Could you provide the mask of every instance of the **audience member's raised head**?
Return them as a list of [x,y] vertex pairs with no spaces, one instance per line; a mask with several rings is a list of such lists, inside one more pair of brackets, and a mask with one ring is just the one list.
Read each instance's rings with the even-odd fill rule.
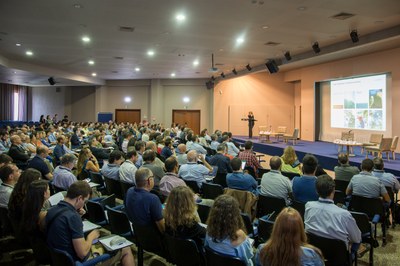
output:
[[16,165],[11,163],[12,164],[7,164],[1,167],[0,170],[0,177],[3,183],[9,184],[12,185],[16,184],[20,176],[21,172]]
[[157,152],[157,145],[152,141],[150,141],[146,143],[146,150],[154,150],[152,151]]
[[383,170],[384,168],[384,163],[382,158],[376,157],[373,160],[374,165],[374,169],[379,170]]
[[155,161],[156,155],[154,151],[150,149],[146,150],[143,154],[143,161],[147,163],[151,163]]
[[46,158],[48,156],[49,152],[49,150],[47,146],[43,145],[38,147],[37,146],[36,153],[36,154],[43,158]]
[[132,161],[136,162],[137,158],[137,154],[136,150],[131,150],[127,152],[126,157],[127,159]]
[[109,163],[112,164],[121,164],[124,160],[124,153],[118,150],[114,150],[114,151],[110,153],[109,159]]
[[275,221],[270,238],[260,252],[260,261],[262,265],[301,265],[301,257],[303,253],[301,247],[303,246],[314,249],[322,258],[321,252],[317,249],[307,244],[307,237],[305,233],[303,221],[298,211],[291,207],[285,208],[280,212]]
[[245,150],[251,150],[253,147],[253,142],[251,141],[246,141],[244,145]]
[[177,173],[178,171],[178,167],[179,165],[177,159],[173,156],[171,156],[165,160],[165,168],[167,172],[172,172]]
[[12,163],[13,162],[12,158],[8,155],[4,153],[2,154],[0,154],[0,168],[5,165],[8,164]]
[[210,210],[210,212],[207,221],[207,232],[209,236],[217,241],[221,241],[228,238],[232,241],[236,241],[238,237],[237,232],[240,229],[245,230],[244,226],[243,221],[241,217],[239,205],[238,201],[230,195],[221,195],[216,198],[214,203]]
[[150,191],[154,186],[154,178],[153,174],[151,170],[147,168],[141,168],[137,170],[135,174],[135,178],[136,184],[138,188],[144,188]]
[[361,169],[362,171],[371,172],[373,170],[374,166],[374,162],[370,159],[366,158],[368,159],[364,159],[361,164]]
[[237,171],[241,170],[242,160],[236,157],[234,158],[230,161],[231,166],[233,171]]
[[[84,202],[85,201],[91,196],[92,190],[89,185],[87,181],[81,180],[83,181],[77,181],[70,185],[70,186],[67,191],[66,197],[70,199],[80,199]],[[82,208],[84,204],[80,207],[81,208]]]
[[146,146],[146,143],[143,141],[137,141],[135,144],[135,150],[138,152],[142,153],[144,150]]
[[223,135],[222,138],[222,142],[230,141],[229,140],[229,136],[227,135]]
[[219,144],[217,147],[217,151],[218,153],[222,153],[222,154],[226,153],[227,148],[226,144]]
[[272,158],[271,156],[270,162],[270,166],[271,170],[275,170],[280,171],[282,163],[281,158],[277,156],[273,156]]
[[183,154],[186,153],[186,145],[182,143],[180,144],[179,144],[177,148],[178,148],[179,153]]
[[340,165],[345,165],[349,163],[349,161],[348,157],[346,153],[340,153],[338,156],[338,161]]
[[333,198],[335,189],[335,183],[331,176],[325,174],[317,177],[316,186],[316,190],[318,194],[321,198],[327,198],[331,196]]
[[77,161],[77,159],[75,155],[73,154],[65,154],[65,155],[61,157],[61,165],[62,165],[71,169],[74,167]]
[[210,136],[212,141],[216,141],[218,137],[216,134],[213,134]]
[[316,157],[314,155],[310,154],[306,154],[303,158],[302,162],[303,164],[303,173],[306,175],[314,175],[318,165],[318,161]]
[[197,162],[197,152],[194,150],[192,150],[187,153],[187,158],[188,162]]
[[189,187],[185,186],[179,186],[172,189],[167,199],[166,203],[166,207],[164,211],[164,215],[166,226],[170,228],[174,231],[176,231],[181,227],[191,228],[195,222],[199,222],[196,205],[194,198],[194,193]]
[[22,144],[22,141],[19,135],[14,135],[10,137],[10,142],[14,145],[18,145]]
[[281,157],[282,159],[285,163],[286,164],[292,165],[297,159],[297,156],[293,147],[294,146],[289,146],[285,147],[283,154]]

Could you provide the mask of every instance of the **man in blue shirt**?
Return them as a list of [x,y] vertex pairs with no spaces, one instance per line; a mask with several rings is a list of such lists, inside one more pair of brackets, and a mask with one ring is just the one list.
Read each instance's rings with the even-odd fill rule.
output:
[[120,180],[119,173],[120,165],[125,161],[123,152],[119,151],[120,150],[116,150],[110,153],[109,162],[108,164],[104,164],[101,170],[101,173],[104,177],[116,180]]
[[155,224],[160,232],[164,234],[165,228],[165,222],[162,213],[162,205],[160,199],[154,194],[150,193],[150,192],[154,186],[154,177],[152,172],[147,168],[141,168],[136,171],[135,178],[136,186],[129,189],[127,192],[126,198],[124,202],[127,215],[131,222],[136,223],[140,225],[150,225]]
[[227,146],[224,144],[220,144],[217,149],[217,153],[209,159],[209,161],[210,165],[217,166],[218,166],[218,173],[225,173],[223,174],[232,173],[232,170],[233,172],[229,158],[224,155],[227,151]]
[[48,180],[52,180],[53,179],[53,175],[50,171],[48,166],[44,161],[46,157],[47,157],[49,153],[49,149],[45,146],[44,145],[42,146],[37,148],[36,152],[36,156],[30,160],[28,164],[28,168],[33,168],[41,172],[42,176],[42,178],[44,178]]
[[62,136],[57,137],[57,143],[53,151],[53,154],[55,157],[57,165],[61,164],[60,163],[61,157],[65,155],[66,154],[66,150],[64,148],[65,140],[64,136],[60,135]]
[[241,168],[242,162],[239,158],[235,158],[231,160],[231,166],[233,170],[233,173],[229,173],[226,178],[227,184],[229,188],[240,190],[243,190],[251,192],[257,195],[259,193],[257,188],[258,184],[256,180],[249,174],[247,173],[243,173],[242,169]]
[[[89,185],[86,181],[77,181],[69,187],[66,197],[54,207],[49,210],[46,216],[47,236],[47,242],[50,248],[62,250],[70,254],[74,260],[84,261],[91,257],[91,250],[92,242],[100,236],[99,231],[96,229],[90,232],[85,239],[83,231],[83,225],[81,217],[85,212],[83,208],[91,193],[91,189]],[[108,265],[112,265],[118,261],[121,261],[122,265],[134,265],[134,258],[130,249],[130,247],[122,248],[116,255],[105,262]]]
[[376,157],[373,161],[374,165],[374,169],[371,173],[375,176],[378,177],[385,187],[391,187],[393,192],[397,193],[399,191],[400,187],[399,181],[397,179],[392,173],[385,172],[384,169],[384,163],[382,159],[383,158]]
[[317,178],[316,178],[315,174],[318,164],[318,160],[314,155],[310,154],[306,154],[303,159],[302,164],[303,162],[303,175],[294,177],[292,181],[292,186],[294,199],[301,202],[306,203],[309,201],[314,201],[318,200],[318,195],[315,186]]

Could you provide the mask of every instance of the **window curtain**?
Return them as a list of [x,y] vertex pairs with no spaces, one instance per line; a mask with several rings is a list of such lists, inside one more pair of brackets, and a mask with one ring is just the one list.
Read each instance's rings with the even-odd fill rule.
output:
[[19,121],[27,121],[27,87],[9,84],[0,84],[0,120],[13,120],[14,116],[13,109],[14,111],[14,93],[18,91],[18,99],[19,103],[18,118]]

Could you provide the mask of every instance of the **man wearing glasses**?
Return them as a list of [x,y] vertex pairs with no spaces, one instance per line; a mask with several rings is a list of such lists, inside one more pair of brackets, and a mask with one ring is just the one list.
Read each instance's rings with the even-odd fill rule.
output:
[[133,187],[128,190],[125,201],[125,208],[128,216],[131,221],[143,226],[147,225],[151,225],[155,223],[158,229],[163,234],[165,230],[165,224],[164,219],[162,213],[162,207],[160,199],[154,194],[150,193],[150,192],[154,186],[154,178],[153,174],[150,169],[146,168],[141,168],[137,170],[135,175],[136,187]]

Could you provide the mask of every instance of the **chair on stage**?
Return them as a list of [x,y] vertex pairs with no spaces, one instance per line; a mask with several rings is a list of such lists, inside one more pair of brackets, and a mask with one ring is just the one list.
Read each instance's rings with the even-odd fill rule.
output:
[[292,140],[293,141],[293,145],[295,145],[297,142],[298,137],[299,133],[299,129],[297,128],[295,128],[293,134],[287,134],[283,135],[284,142],[287,143],[288,143],[289,140]]
[[279,137],[283,137],[286,134],[287,128],[286,126],[278,126],[277,130],[274,135],[276,136],[277,141],[279,141]]
[[398,141],[399,137],[398,136],[394,136],[391,147],[390,151],[391,151],[393,161],[394,160],[396,160],[395,155],[395,150],[397,149]]
[[365,147],[366,154],[366,158],[368,158],[368,154],[370,151],[372,155],[374,155],[376,151],[378,153],[378,157],[382,158],[382,154],[385,153],[388,160],[390,159],[389,156],[390,151],[391,153],[392,138],[382,138],[381,143],[380,142],[379,146],[369,146]]
[[361,153],[363,153],[363,152],[366,147],[375,146],[379,146],[383,137],[383,134],[371,134],[369,141],[370,142],[364,143],[362,143],[361,147],[362,145]]

